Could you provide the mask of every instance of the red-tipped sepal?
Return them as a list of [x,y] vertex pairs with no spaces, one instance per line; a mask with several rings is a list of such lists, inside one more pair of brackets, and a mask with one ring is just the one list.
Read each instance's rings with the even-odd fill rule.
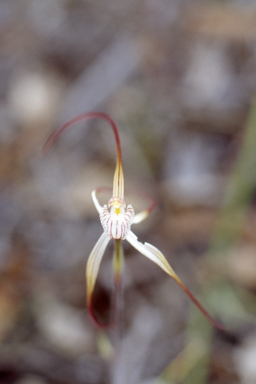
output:
[[66,122],[56,130],[54,131],[47,141],[43,148],[43,154],[46,154],[55,141],[58,139],[61,134],[69,128],[78,123],[86,120],[93,119],[102,119],[108,122],[111,126],[113,130],[115,138],[116,146],[116,155],[117,153],[116,162],[116,167],[114,175],[113,188],[113,197],[118,197],[123,199],[124,195],[124,182],[122,162],[122,156],[120,138],[119,131],[115,123],[107,114],[99,112],[88,112],[90,113],[85,113],[77,116],[71,119]]
[[221,331],[227,331],[225,327],[221,324],[214,320],[211,316],[198,301],[190,291],[180,279],[173,270],[164,256],[157,248],[152,245],[148,243],[144,244],[138,241],[136,235],[130,231],[126,238],[129,243],[141,253],[155,263],[177,282],[190,298],[202,313],[209,322],[217,329]]

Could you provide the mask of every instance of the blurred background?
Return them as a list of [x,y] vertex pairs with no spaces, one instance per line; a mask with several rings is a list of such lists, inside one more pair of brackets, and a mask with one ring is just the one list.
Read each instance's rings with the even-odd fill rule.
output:
[[[150,384],[182,383],[197,384],[254,384],[256,380],[256,298],[256,221],[255,198],[256,170],[256,116],[254,104],[256,85],[256,6],[254,0],[125,0],[0,0],[0,329],[0,384],[7,384]],[[91,110],[106,111],[118,124],[122,140],[125,189],[150,193],[158,202],[157,208],[146,221],[133,228],[140,241],[152,243],[164,253],[176,272],[215,318],[232,331],[230,337],[212,330],[197,309],[193,308],[185,294],[164,272],[125,243],[125,265],[123,311],[123,332],[118,359],[113,359],[110,333],[100,334],[89,320],[85,306],[85,267],[88,256],[103,231],[91,199],[91,190],[100,185],[112,186],[115,163],[115,145],[112,133],[104,122],[98,121],[77,125],[63,135],[43,159],[42,146],[52,131],[68,118]],[[111,258],[113,249],[110,245],[103,259],[94,296],[95,311],[104,322],[111,316],[112,269]],[[137,212],[146,207],[143,198],[130,194],[125,201],[133,204]],[[111,196],[102,197],[102,204]]]

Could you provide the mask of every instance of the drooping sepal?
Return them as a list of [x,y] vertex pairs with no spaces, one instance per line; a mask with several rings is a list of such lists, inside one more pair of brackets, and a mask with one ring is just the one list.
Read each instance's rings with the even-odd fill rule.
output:
[[93,310],[92,302],[94,289],[101,261],[106,248],[110,240],[110,238],[106,232],[103,232],[103,233],[95,245],[88,259],[86,269],[87,296],[87,306],[89,310],[89,312],[94,321],[97,322]]
[[202,313],[205,317],[216,329],[227,332],[226,328],[215,320],[212,317],[200,303],[176,274],[162,253],[154,246],[148,243],[144,243],[139,242],[136,235],[131,231],[127,235],[126,239],[130,244],[142,254],[158,265],[161,268],[171,277],[176,281],[189,297]]

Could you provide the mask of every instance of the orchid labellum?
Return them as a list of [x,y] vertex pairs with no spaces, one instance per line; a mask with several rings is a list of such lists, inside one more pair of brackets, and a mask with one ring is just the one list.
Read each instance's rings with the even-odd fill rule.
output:
[[[138,251],[159,266],[165,272],[177,282],[195,304],[210,323],[215,327],[221,330],[225,330],[223,326],[215,321],[203,307],[175,273],[163,254],[154,246],[148,243],[144,243],[139,242],[137,237],[131,230],[131,225],[139,223],[145,219],[155,206],[154,200],[149,198],[150,202],[149,207],[136,215],[131,204],[126,207],[124,199],[124,180],[122,162],[121,144],[118,129],[115,123],[107,114],[98,112],[93,112],[80,115],[68,121],[55,131],[48,139],[42,152],[46,153],[59,136],[67,129],[75,124],[88,119],[102,119],[108,122],[112,128],[115,137],[117,157],[116,158],[116,166],[113,183],[113,195],[107,204],[101,206],[97,198],[97,194],[105,189],[99,188],[92,191],[92,198],[99,215],[101,223],[103,228],[103,232],[93,249],[88,259],[86,270],[87,294],[87,303],[90,313],[97,323],[93,310],[92,301],[93,293],[101,261],[106,248],[112,238],[116,244],[116,249],[120,249],[121,241],[126,240]],[[120,271],[122,267],[122,252],[115,252],[119,255],[114,262],[114,267],[115,279],[118,280],[120,276]]]

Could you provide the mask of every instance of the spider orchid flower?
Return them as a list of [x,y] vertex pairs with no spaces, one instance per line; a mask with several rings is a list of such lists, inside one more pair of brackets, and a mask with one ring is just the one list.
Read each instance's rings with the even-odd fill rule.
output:
[[[43,153],[45,154],[51,146],[64,131],[75,124],[88,119],[102,119],[108,122],[112,128],[115,137],[117,157],[116,160],[116,165],[113,182],[113,195],[107,204],[101,206],[97,198],[97,194],[107,189],[103,187],[92,191],[92,199],[99,214],[100,220],[103,228],[103,232],[94,247],[88,259],[86,270],[87,294],[87,305],[93,319],[99,324],[93,312],[92,297],[101,261],[109,241],[112,239],[116,242],[116,247],[120,249],[120,245],[121,241],[126,240],[138,251],[159,266],[165,272],[176,281],[198,308],[209,322],[216,328],[220,330],[226,330],[223,326],[213,319],[176,274],[161,251],[154,246],[148,243],[141,243],[131,229],[132,225],[142,222],[147,217],[154,207],[155,203],[153,199],[149,198],[150,203],[148,208],[136,214],[131,204],[126,205],[124,198],[124,180],[122,162],[122,156],[120,138],[118,129],[114,121],[106,114],[98,112],[92,112],[79,115],[66,122],[51,135],[44,146]],[[114,269],[116,281],[120,278],[120,271],[122,267],[122,260],[118,259],[114,260]]]

